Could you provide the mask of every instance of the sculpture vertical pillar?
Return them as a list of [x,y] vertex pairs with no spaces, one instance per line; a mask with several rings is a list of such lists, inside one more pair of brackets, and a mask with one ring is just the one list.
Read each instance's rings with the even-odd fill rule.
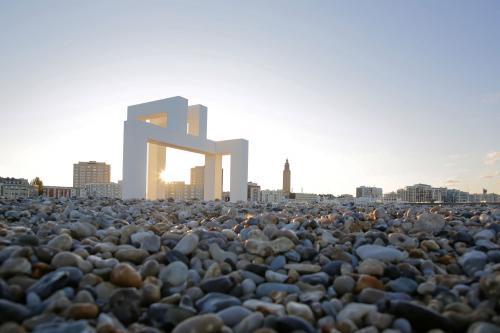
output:
[[164,199],[164,189],[163,182],[160,177],[161,172],[165,169],[166,148],[164,146],[153,143],[148,143],[148,159],[147,194],[146,198],[150,200]]
[[234,150],[231,154],[230,169],[230,198],[231,202],[242,201],[247,201],[248,161],[248,141],[243,141],[240,145],[239,149]]
[[222,154],[205,154],[204,181],[204,200],[222,199]]
[[147,171],[147,143],[140,133],[138,133],[128,127],[133,127],[134,123],[125,122],[124,127],[123,169],[123,189],[124,197],[128,199],[140,199],[146,197]]

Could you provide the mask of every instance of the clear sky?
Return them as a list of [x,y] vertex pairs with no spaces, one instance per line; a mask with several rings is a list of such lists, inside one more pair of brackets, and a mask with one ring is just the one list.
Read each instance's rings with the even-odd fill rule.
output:
[[[483,188],[500,193],[500,1],[494,1],[239,1],[34,1],[0,0],[0,175],[29,178],[40,176],[47,185],[72,185],[72,163],[88,160],[106,161],[112,165],[112,180],[121,179],[123,126],[128,105],[179,95],[188,98],[192,104],[205,104],[208,108],[208,134],[211,139],[247,138],[250,143],[249,180],[256,181],[264,188],[281,188],[283,163],[288,156],[291,165],[293,190],[320,193],[353,193],[357,185],[377,185],[388,191],[419,182],[477,192]],[[169,163],[176,177],[184,177],[189,166],[204,159],[174,155]]]

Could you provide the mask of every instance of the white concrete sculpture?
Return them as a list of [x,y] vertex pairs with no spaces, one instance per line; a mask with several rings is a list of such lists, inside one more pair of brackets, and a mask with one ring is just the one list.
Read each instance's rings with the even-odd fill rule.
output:
[[205,154],[204,183],[204,200],[220,199],[222,195],[222,155],[230,155],[230,201],[246,200],[247,194],[248,162],[248,141],[243,139],[217,141],[207,140],[207,108],[202,105],[194,105],[188,106],[188,100],[178,96],[170,98],[149,102],[128,107],[127,119],[124,123],[123,174],[123,199],[144,198],[152,200],[159,199],[164,197],[162,182],[159,174],[165,169],[166,147],[174,148],[197,153]]

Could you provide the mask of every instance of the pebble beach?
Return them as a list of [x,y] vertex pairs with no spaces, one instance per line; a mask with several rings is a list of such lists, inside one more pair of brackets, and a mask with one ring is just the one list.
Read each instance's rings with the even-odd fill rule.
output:
[[0,332],[72,333],[111,332],[238,333],[338,332],[377,333],[447,332],[500,333],[500,206],[453,206],[394,204],[363,206],[349,205],[288,203],[274,204],[187,201],[189,202],[104,199],[34,199],[0,200]]

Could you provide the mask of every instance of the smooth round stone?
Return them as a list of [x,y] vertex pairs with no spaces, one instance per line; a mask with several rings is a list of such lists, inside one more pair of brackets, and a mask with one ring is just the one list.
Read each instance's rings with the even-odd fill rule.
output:
[[372,311],[376,311],[378,309],[375,305],[359,303],[349,303],[338,313],[337,317],[337,321],[351,320],[355,323],[360,323],[361,319],[368,313]]
[[251,311],[246,308],[242,306],[232,306],[217,312],[217,314],[222,320],[226,326],[232,327],[239,323],[239,322],[252,313]]
[[388,235],[388,237],[389,243],[395,246],[405,249],[410,249],[414,248],[418,245],[417,244],[416,240],[402,233],[392,233]]
[[109,282],[102,282],[98,284],[92,289],[95,291],[98,300],[101,301],[108,302],[111,297],[113,293],[117,288],[115,285]]
[[300,281],[306,283],[313,285],[321,285],[328,286],[330,280],[329,275],[323,272],[319,272],[317,273],[303,275],[300,277]]
[[476,322],[471,325],[467,331],[467,333],[500,333],[500,326],[498,326],[488,322]]
[[246,295],[250,294],[254,292],[256,288],[256,285],[254,281],[250,279],[244,279],[241,284],[242,290],[243,290],[243,294]]
[[423,213],[417,217],[417,221],[415,222],[413,227],[413,231],[420,232],[425,232],[431,234],[436,234],[443,229],[445,225],[445,221],[443,216],[439,214],[433,213]]
[[278,255],[280,256],[277,256],[272,260],[270,265],[271,269],[275,271],[283,268],[284,266],[287,262],[286,257],[282,255]]
[[95,332],[94,328],[88,324],[86,320],[62,322],[55,320],[52,322],[48,322],[38,326],[31,332],[34,333],[80,333]]
[[426,240],[422,241],[420,246],[426,251],[428,252],[432,251],[436,251],[440,249],[440,246],[433,240]]
[[26,258],[18,257],[13,257],[15,258],[10,258],[5,261],[2,265],[0,269],[0,275],[7,276],[22,274],[23,275],[31,275],[32,266],[30,262]]
[[276,319],[273,326],[278,332],[298,332],[315,333],[316,331],[310,323],[303,319],[299,317],[293,316],[285,316]]
[[147,283],[141,287],[142,296],[141,300],[142,304],[144,304],[148,305],[157,302],[161,299],[161,291],[159,286]]
[[299,263],[295,264],[287,264],[283,267],[288,270],[294,270],[300,273],[313,273],[320,272],[321,270],[321,266],[313,264],[304,264]]
[[47,245],[51,247],[56,248],[63,251],[69,251],[71,248],[73,240],[70,235],[64,234],[62,234],[55,237],[48,242]]
[[288,251],[284,254],[286,259],[290,261],[296,262],[300,262],[302,258],[301,257],[301,256],[297,251],[293,250],[289,251]]
[[76,295],[73,301],[76,303],[92,303],[95,301],[93,296],[89,291],[85,290],[80,290]]
[[300,290],[296,285],[290,284],[271,282],[267,282],[259,285],[258,286],[256,290],[256,293],[258,297],[268,296],[272,293],[275,292],[285,292],[289,294],[296,294],[300,293]]
[[288,275],[283,274],[279,273],[269,270],[267,270],[265,274],[266,280],[270,282],[277,282],[281,283],[285,282],[288,278]]
[[0,299],[0,322],[4,323],[10,321],[20,322],[27,318],[30,314],[30,310],[25,306],[21,304],[9,301],[4,299]]
[[231,252],[222,250],[216,243],[213,243],[209,245],[209,252],[212,258],[215,260],[219,262],[223,262],[227,260],[228,259],[235,263],[237,262],[238,258],[236,254]]
[[379,260],[383,262],[387,262],[400,261],[406,258],[406,254],[394,248],[386,247],[378,245],[373,245],[369,244],[367,245],[363,245],[355,249],[356,254],[364,260],[369,259],[375,259]]
[[61,267],[56,270],[56,272],[64,272],[68,273],[68,280],[67,285],[73,287],[73,288],[77,288],[84,275],[84,274],[79,268],[75,267]]
[[347,293],[351,293],[354,289],[356,283],[352,277],[347,275],[342,275],[344,276],[338,276],[334,281],[333,286],[335,290],[339,295],[343,295]]
[[265,275],[269,268],[268,266],[264,265],[249,263],[251,264],[249,264],[245,266],[245,270],[247,270],[252,272],[261,276],[265,276]]
[[118,286],[125,287],[130,287],[139,288],[142,282],[141,274],[135,270],[132,266],[126,263],[121,263],[115,266],[114,266],[111,272],[110,281],[114,284]]
[[165,283],[167,283],[173,286],[178,286],[182,284],[187,280],[188,274],[188,268],[182,261],[176,261],[171,263],[162,269],[161,270],[159,275],[159,279]]
[[460,265],[467,275],[472,276],[476,272],[482,270],[486,264],[488,260],[487,256],[484,252],[473,250],[466,253],[461,257],[460,257],[458,261]]
[[393,326],[393,328],[397,329],[402,333],[412,333],[412,329],[411,325],[409,321],[403,318],[398,318],[394,321]]
[[431,294],[436,290],[436,285],[432,283],[428,282],[424,282],[420,284],[417,289],[417,292],[422,295]]
[[310,307],[305,304],[300,303],[291,301],[286,304],[286,310],[289,315],[293,315],[304,319],[311,322],[314,322],[315,318],[313,313]]
[[151,232],[139,232],[132,234],[130,237],[132,244],[136,246],[140,246],[140,248],[150,252],[156,252],[160,250],[160,237]]
[[185,255],[188,255],[192,253],[198,246],[199,242],[199,238],[196,234],[192,233],[185,235],[176,245],[173,250],[179,251],[181,253]]
[[385,299],[387,294],[387,293],[382,290],[377,289],[373,288],[366,288],[362,290],[358,296],[358,300],[363,303],[374,304],[381,300]]
[[95,318],[99,315],[99,310],[98,306],[92,303],[75,303],[77,304],[73,304],[68,308],[67,313],[67,317],[73,319],[77,320],[82,319],[90,319]]
[[141,298],[139,293],[136,289],[132,288],[126,288],[124,289],[118,289],[113,292],[109,301],[109,306],[111,311],[123,324],[128,325],[132,323],[137,321],[140,315],[141,311],[140,304]]
[[284,316],[285,314],[285,307],[282,305],[255,299],[249,299],[249,300],[244,301],[243,306],[251,310],[256,311],[262,311],[262,312],[271,314],[279,316]]
[[143,249],[127,248],[123,248],[116,251],[114,255],[117,260],[124,262],[131,262],[138,265],[143,263],[143,262],[149,255],[148,251],[147,251]]
[[196,301],[196,308],[202,313],[214,313],[219,311],[230,306],[237,305],[241,305],[241,301],[237,298],[233,296],[225,294],[219,293],[209,293]]
[[414,293],[417,289],[418,285],[414,280],[404,277],[400,277],[387,283],[387,285],[392,291],[410,294]]
[[234,286],[234,283],[232,279],[228,276],[223,276],[219,277],[216,277],[203,280],[201,284],[200,283],[200,287],[205,293],[216,292],[225,293],[230,291]]
[[63,271],[55,271],[45,275],[40,279],[28,288],[27,293],[32,292],[36,294],[42,299],[44,299],[53,294],[54,292],[67,286],[70,281],[70,273]]
[[255,239],[250,239],[245,242],[245,249],[250,253],[258,255],[264,257],[280,253],[284,253],[290,250],[295,246],[293,242],[289,239],[285,237],[280,237],[272,241],[267,241]]
[[376,259],[368,258],[370,259],[363,260],[359,265],[357,268],[358,273],[363,274],[377,276],[381,276],[384,274],[384,270],[385,266],[382,262]]
[[343,261],[335,260],[336,261],[331,261],[322,267],[322,271],[328,274],[328,275],[332,277],[341,274],[341,269],[342,265],[344,262]]
[[487,240],[492,240],[495,238],[495,234],[494,231],[486,229],[480,231],[475,234],[474,234],[473,238],[476,240],[484,239]]
[[62,267],[68,266],[72,266],[77,267],[79,264],[83,259],[79,256],[71,252],[64,251],[58,253],[52,258],[51,265],[57,268]]
[[159,263],[155,260],[147,260],[142,266],[140,270],[140,273],[143,279],[149,276],[158,276],[160,269]]
[[383,284],[380,280],[375,277],[368,275],[361,275],[356,282],[355,291],[359,292],[366,288],[372,288],[384,290],[384,286]]
[[222,320],[218,316],[214,314],[204,314],[189,318],[185,320],[175,327],[172,331],[172,333],[191,333],[195,332],[204,333],[208,333],[217,332],[222,329],[224,324]]
[[254,312],[248,316],[243,319],[240,323],[233,327],[233,332],[236,333],[250,333],[255,332],[261,327],[262,327],[264,321],[264,317],[262,313],[258,312]]
[[185,320],[195,315],[197,313],[193,310],[179,307],[172,304],[156,303],[150,306],[148,310],[148,319],[152,322],[155,327],[169,328],[173,327],[179,324]]
[[69,229],[71,230],[73,236],[78,239],[82,239],[90,237],[95,235],[97,230],[96,230],[95,226],[89,223],[80,222],[70,223]]

